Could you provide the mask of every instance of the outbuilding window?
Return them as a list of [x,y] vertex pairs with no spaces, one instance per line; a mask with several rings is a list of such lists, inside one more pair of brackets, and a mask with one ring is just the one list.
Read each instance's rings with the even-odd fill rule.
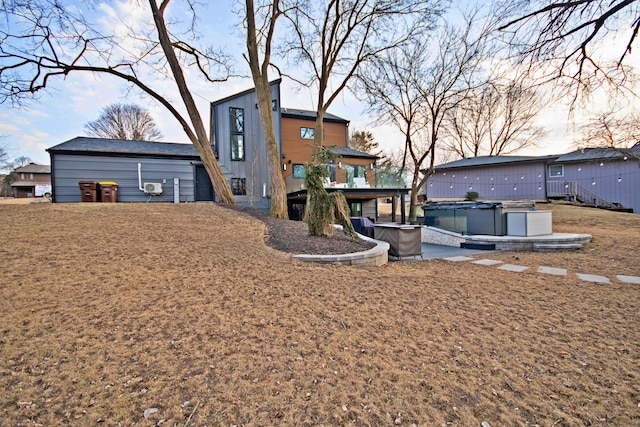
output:
[[563,177],[564,175],[564,169],[563,165],[550,165],[548,170],[549,172],[549,177]]

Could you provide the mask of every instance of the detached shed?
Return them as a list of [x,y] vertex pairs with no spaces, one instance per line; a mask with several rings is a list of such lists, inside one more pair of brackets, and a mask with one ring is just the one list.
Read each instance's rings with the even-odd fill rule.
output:
[[[117,202],[177,202],[214,201],[214,195],[212,185],[195,147],[189,144],[120,140],[83,137],[77,137],[48,149],[51,160],[51,177],[53,201],[58,203],[81,202],[80,181],[105,181],[116,182],[118,186]],[[159,184],[162,191],[158,195],[143,191],[145,183]]]

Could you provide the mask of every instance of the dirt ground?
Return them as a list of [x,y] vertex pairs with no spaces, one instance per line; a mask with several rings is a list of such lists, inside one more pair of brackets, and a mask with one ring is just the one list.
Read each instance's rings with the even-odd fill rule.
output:
[[[265,244],[266,227],[259,219],[212,204],[75,204],[0,205],[0,426],[60,425],[223,426],[342,426],[481,426],[616,426],[640,425],[640,286],[619,282],[615,274],[639,275],[640,215],[554,205],[554,231],[592,233],[594,241],[579,251],[556,253],[493,253],[486,256],[523,265],[567,268],[567,277],[538,274],[535,267],[518,274],[470,263],[452,263],[445,260],[392,262],[379,268],[305,264]],[[607,275],[613,281],[607,285],[578,281],[575,272]]]

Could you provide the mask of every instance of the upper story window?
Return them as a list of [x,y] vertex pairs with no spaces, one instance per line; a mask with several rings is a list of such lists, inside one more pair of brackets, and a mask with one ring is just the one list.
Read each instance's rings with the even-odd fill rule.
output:
[[306,173],[305,168],[303,164],[294,164],[293,167],[293,178],[306,178]]
[[364,165],[358,165],[354,166],[354,177],[357,178],[365,178],[365,174],[366,168]]
[[308,139],[312,140],[314,139],[315,129],[306,127],[301,127],[300,130],[300,135],[301,139]]
[[549,173],[549,177],[563,177],[564,175],[564,169],[563,165],[549,165],[549,170],[548,168]]
[[245,159],[244,130],[244,110],[241,108],[230,107],[230,130],[231,152],[231,160],[238,161],[246,160]]

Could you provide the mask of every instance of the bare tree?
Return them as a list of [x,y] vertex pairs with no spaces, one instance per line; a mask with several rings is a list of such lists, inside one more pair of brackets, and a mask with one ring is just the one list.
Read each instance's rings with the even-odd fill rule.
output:
[[[357,77],[362,68],[386,51],[401,48],[420,33],[431,28],[436,18],[441,11],[437,6],[439,2],[432,0],[413,0],[400,2],[391,0],[357,0],[346,2],[335,0],[304,3],[304,7],[293,8],[285,15],[290,25],[292,36],[284,49],[289,58],[298,64],[308,67],[309,74],[305,84],[317,87],[318,95],[316,102],[317,115],[314,132],[313,153],[315,162],[319,162],[322,157],[323,123],[326,111],[337,98]],[[320,215],[309,212],[310,231],[322,229],[311,225],[312,221],[325,221]],[[314,195],[308,194],[308,212],[321,205],[312,200]]]
[[488,83],[470,92],[455,109],[450,110],[447,115],[443,148],[453,152],[463,158],[485,155],[501,155],[514,153],[527,147],[534,146],[538,140],[546,134],[545,128],[535,123],[536,117],[545,107],[543,100],[533,87],[526,87],[522,80],[513,79],[503,83],[491,79]]
[[626,115],[621,115],[619,111],[609,109],[600,112],[589,119],[581,128],[583,136],[577,142],[578,147],[604,147],[625,150],[637,143],[640,139],[640,117],[636,114]]
[[121,104],[119,103],[108,106],[103,109],[99,118],[84,125],[88,135],[103,138],[109,138],[125,140],[138,140],[155,141],[160,140],[163,136],[152,117],[150,112],[135,104]]
[[[165,107],[181,125],[186,135],[196,148],[208,173],[217,196],[221,202],[235,203],[235,199],[212,150],[203,121],[187,84],[180,59],[198,68],[209,81],[225,80],[229,76],[224,57],[210,49],[201,50],[191,45],[188,39],[181,39],[171,32],[165,20],[169,0],[164,0],[159,4],[154,0],[148,0],[154,31],[149,33],[139,33],[129,27],[126,35],[105,34],[98,30],[100,26],[89,21],[74,4],[36,0],[25,2],[4,0],[5,19],[11,24],[0,29],[0,102],[20,103],[48,87],[50,82],[76,72],[87,72],[116,77],[141,91]],[[174,81],[187,113],[185,118],[174,105],[171,100],[152,88],[141,76],[150,71],[156,76],[169,77]],[[215,79],[211,73],[222,69],[224,76]],[[195,21],[195,4],[189,2],[188,5]],[[195,35],[195,26],[188,29]]]
[[[253,0],[245,0],[247,37],[246,41],[248,60],[256,91],[261,122],[265,137],[268,158],[271,194],[270,211],[271,216],[278,218],[288,218],[288,210],[286,192],[286,185],[280,165],[280,160],[273,122],[271,87],[269,83],[268,74],[271,58],[272,45],[277,21],[282,14],[279,0],[274,0],[265,4],[256,11]],[[258,27],[256,23],[256,13],[262,18],[263,25]]]
[[437,156],[442,144],[441,137],[447,115],[467,97],[469,92],[483,83],[481,65],[489,53],[488,37],[491,32],[491,25],[479,22],[472,12],[461,29],[450,26],[443,27],[434,37],[431,46],[426,39],[415,44],[411,48],[389,54],[380,60],[364,74],[363,85],[371,111],[383,120],[396,126],[404,136],[404,154],[402,168],[406,168],[412,173],[410,220],[416,220],[418,196],[428,177],[433,173]]
[[[505,23],[500,29],[511,34],[510,42],[522,57],[530,59],[533,66],[539,68],[540,63],[551,62],[555,80],[559,78],[568,83],[568,87],[574,90],[574,102],[580,90],[588,90],[604,81],[618,85],[623,85],[628,77],[627,61],[640,29],[640,5],[634,0],[587,0],[533,1],[523,0],[512,4],[512,9],[527,13],[518,12],[518,17]],[[616,38],[622,38],[622,44],[616,44]]]

